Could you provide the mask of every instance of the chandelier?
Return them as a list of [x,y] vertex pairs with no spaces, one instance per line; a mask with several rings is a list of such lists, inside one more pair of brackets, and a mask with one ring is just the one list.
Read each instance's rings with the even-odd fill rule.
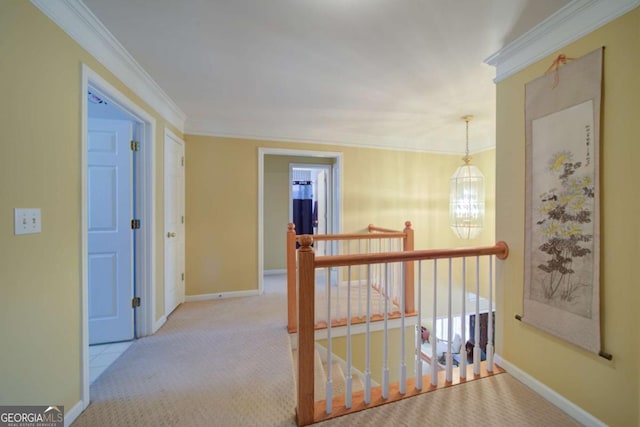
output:
[[485,199],[484,188],[484,177],[480,170],[475,166],[470,164],[471,158],[469,155],[469,123],[474,117],[470,115],[462,117],[466,124],[466,155],[462,158],[464,164],[459,166],[453,175],[450,179],[450,196],[449,219],[451,230],[461,239],[473,239],[477,237],[482,229],[484,224]]

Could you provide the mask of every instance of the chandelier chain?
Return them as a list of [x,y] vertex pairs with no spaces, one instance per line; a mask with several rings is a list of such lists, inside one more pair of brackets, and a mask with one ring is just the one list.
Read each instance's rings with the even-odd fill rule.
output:
[[462,117],[466,124],[466,146],[465,155],[462,159],[466,165],[470,163],[472,158],[469,154],[469,123],[473,118],[473,116],[469,115],[467,115]]
[[466,120],[466,152],[465,152],[467,159],[469,156],[469,120]]

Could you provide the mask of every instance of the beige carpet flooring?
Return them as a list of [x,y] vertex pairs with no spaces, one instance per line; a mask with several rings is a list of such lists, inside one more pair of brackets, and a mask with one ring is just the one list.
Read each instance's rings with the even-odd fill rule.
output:
[[[74,422],[73,427],[92,426],[295,426],[295,388],[293,376],[291,351],[286,330],[286,305],[283,279],[272,278],[265,283],[266,294],[260,296],[182,304],[169,318],[167,322],[155,335],[135,341],[123,355],[91,385],[91,404]],[[322,423],[323,426],[456,426],[479,425],[504,426],[569,426],[578,425],[570,418],[507,374],[497,376],[437,391]]]

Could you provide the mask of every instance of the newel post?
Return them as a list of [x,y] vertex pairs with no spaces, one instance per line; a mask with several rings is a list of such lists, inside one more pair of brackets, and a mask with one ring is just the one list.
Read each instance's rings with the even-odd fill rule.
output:
[[298,425],[308,425],[313,423],[314,419],[314,346],[315,324],[314,302],[315,290],[315,254],[311,246],[313,239],[310,235],[303,235],[300,240],[301,247],[298,252],[298,279],[299,286],[298,299],[298,356],[297,415]]
[[291,333],[295,332],[297,328],[296,307],[297,302],[296,287],[296,241],[295,224],[289,222],[286,240],[286,259],[287,281],[287,294],[288,332]]
[[[414,284],[414,261],[404,262],[405,267],[404,284],[405,308],[405,313],[413,313],[415,310],[415,302],[414,298],[415,293]],[[406,221],[404,230],[405,236],[403,239],[403,251],[414,251],[414,232],[410,221]]]

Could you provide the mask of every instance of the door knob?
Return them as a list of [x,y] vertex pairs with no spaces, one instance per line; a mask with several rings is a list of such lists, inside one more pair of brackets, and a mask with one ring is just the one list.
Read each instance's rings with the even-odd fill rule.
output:
[[167,235],[168,238],[176,237],[176,233],[174,232],[168,232]]

